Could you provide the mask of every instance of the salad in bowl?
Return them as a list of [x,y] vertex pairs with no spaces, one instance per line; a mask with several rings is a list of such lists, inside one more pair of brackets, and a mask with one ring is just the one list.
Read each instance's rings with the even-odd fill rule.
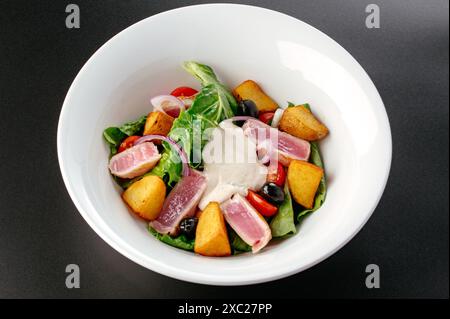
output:
[[198,90],[190,87],[178,87],[169,94],[151,97],[152,112],[134,121],[107,128],[103,131],[103,136],[110,149],[108,168],[113,178],[123,190],[122,199],[132,212],[147,222],[149,232],[164,243],[205,256],[223,257],[250,251],[257,254],[273,239],[294,235],[302,218],[320,208],[326,197],[326,176],[318,142],[329,134],[328,128],[313,114],[310,105],[287,102],[281,107],[254,80],[246,80],[231,91],[219,80],[211,67],[190,60],[182,65],[185,69],[200,81],[201,86]]

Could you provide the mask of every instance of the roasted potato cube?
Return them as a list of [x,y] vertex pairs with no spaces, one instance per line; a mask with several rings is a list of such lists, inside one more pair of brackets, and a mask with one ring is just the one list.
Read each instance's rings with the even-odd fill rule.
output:
[[238,101],[245,100],[252,100],[255,104],[259,112],[275,111],[278,107],[277,103],[276,103],[267,95],[264,92],[259,85],[255,82],[251,80],[246,80],[234,89],[233,93],[235,97]]
[[174,118],[162,112],[152,112],[148,114],[148,116],[145,125],[143,134],[146,135],[156,134],[159,135],[167,136],[172,127],[173,122]]
[[202,213],[203,212],[199,209],[198,209],[195,214],[196,219],[197,218],[201,218],[200,217]]
[[199,254],[206,256],[228,256],[231,254],[231,250],[226,227],[224,218],[218,202],[210,202],[200,215],[196,231],[194,251]]
[[157,218],[161,211],[165,199],[166,191],[166,185],[160,177],[152,175],[148,175],[133,183],[130,187],[126,189],[122,195],[123,199],[133,211],[141,217],[147,220],[153,220]]
[[323,169],[315,165],[305,161],[292,160],[288,168],[287,180],[289,188],[295,201],[306,208],[312,208],[313,206],[315,195],[321,180],[324,174]]
[[280,130],[297,137],[308,141],[312,141],[321,139],[328,134],[328,128],[325,126],[318,120],[314,116],[309,109],[304,106],[300,105],[299,106],[291,107],[286,108],[284,111],[278,127]]

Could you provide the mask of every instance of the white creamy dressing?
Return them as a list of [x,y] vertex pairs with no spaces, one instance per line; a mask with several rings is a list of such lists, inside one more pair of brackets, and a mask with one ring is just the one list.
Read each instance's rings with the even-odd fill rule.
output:
[[204,164],[204,172],[208,182],[206,190],[198,206],[202,211],[208,204],[213,201],[221,203],[229,199],[233,194],[238,193],[245,197],[249,189],[257,191],[266,183],[267,167],[257,161],[257,157],[256,144],[245,136],[242,129],[227,121],[223,121],[212,133],[211,140],[206,144],[202,153]]

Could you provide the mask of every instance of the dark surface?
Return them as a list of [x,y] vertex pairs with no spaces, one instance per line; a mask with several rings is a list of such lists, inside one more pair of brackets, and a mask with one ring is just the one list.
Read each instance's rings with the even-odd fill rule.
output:
[[[299,18],[331,36],[351,53],[369,73],[384,100],[391,123],[393,138],[393,158],[391,174],[385,193],[373,216],[359,234],[346,246],[333,256],[309,270],[288,278],[265,284],[241,287],[215,287],[186,283],[162,276],[139,266],[119,254],[98,237],[78,213],[65,189],[57,163],[56,146],[57,119],[67,90],[82,65],[101,45],[118,32],[141,19],[165,10],[200,2],[190,1],[75,1],[81,8],[81,30],[65,29],[65,7],[69,1],[4,1],[0,1],[0,120],[1,152],[0,178],[3,186],[0,196],[0,297],[179,297],[431,297],[449,298],[448,178],[449,132],[448,66],[449,17],[447,0],[353,1],[249,1],[245,2],[280,11]],[[381,29],[365,28],[365,5],[376,2],[381,8]],[[65,266],[72,262],[81,267],[81,288],[69,290],[65,286]],[[377,263],[381,270],[381,288],[369,290],[365,286],[365,265]]]

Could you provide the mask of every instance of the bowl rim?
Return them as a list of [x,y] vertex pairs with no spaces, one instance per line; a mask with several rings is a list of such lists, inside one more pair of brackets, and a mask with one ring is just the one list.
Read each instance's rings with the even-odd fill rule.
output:
[[[229,3],[210,3],[206,4],[191,5],[180,7],[162,12],[145,18],[132,24],[112,37],[93,53],[78,72],[67,93],[62,106],[58,122],[57,133],[57,155],[62,177],[67,190],[78,211],[96,234],[117,251],[132,261],[150,270],[169,277],[189,282],[202,284],[226,286],[247,285],[271,281],[287,277],[305,270],[319,263],[333,255],[355,237],[373,214],[384,192],[390,173],[392,158],[392,138],[389,120],[383,101],[371,78],[354,57],[342,46],[326,34],[309,24],[287,14],[258,6]],[[284,267],[281,271],[274,271],[269,274],[255,275],[250,278],[230,280],[220,280],[220,276],[207,275],[188,271],[178,267],[163,265],[154,259],[146,260],[140,256],[139,252],[120,240],[113,232],[107,232],[100,226],[102,222],[93,218],[82,206],[69,179],[62,152],[62,127],[67,117],[68,101],[72,95],[78,79],[92,62],[94,57],[102,51],[117,37],[143,23],[158,16],[171,14],[181,11],[194,9],[200,7],[217,7],[220,6],[243,8],[264,11],[270,14],[293,20],[306,26],[319,33],[347,53],[351,60],[359,67],[362,74],[368,81],[374,94],[375,99],[379,100],[381,115],[384,119],[386,126],[386,130],[383,134],[386,145],[383,167],[383,176],[380,176],[380,188],[373,205],[368,211],[360,223],[351,234],[317,259],[301,266],[292,266],[287,271]]]

